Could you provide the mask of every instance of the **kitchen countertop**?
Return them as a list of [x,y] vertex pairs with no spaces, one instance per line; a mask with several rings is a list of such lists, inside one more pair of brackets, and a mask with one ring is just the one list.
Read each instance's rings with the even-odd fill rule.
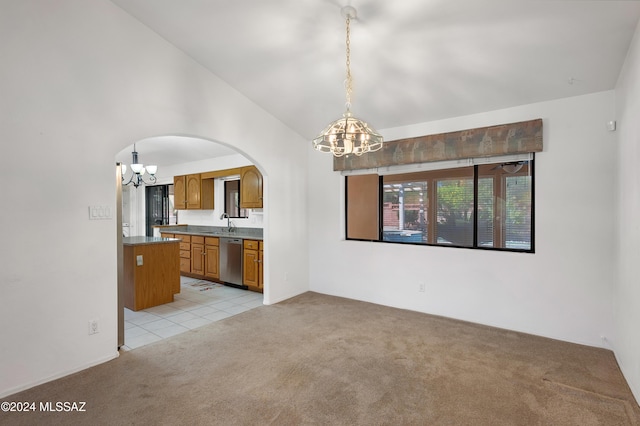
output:
[[263,240],[263,228],[236,228],[230,233],[226,227],[210,226],[178,225],[174,227],[168,226],[164,226],[159,230],[163,233],[181,234],[190,235],[196,235],[208,237],[224,237],[257,240]]
[[137,245],[159,244],[168,243],[178,243],[182,240],[175,238],[149,237],[145,236],[135,236],[133,237],[123,237],[123,245],[128,245],[132,246]]

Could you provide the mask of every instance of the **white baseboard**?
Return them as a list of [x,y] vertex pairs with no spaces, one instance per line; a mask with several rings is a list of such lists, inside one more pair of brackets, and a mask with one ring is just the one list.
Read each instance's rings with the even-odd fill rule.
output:
[[119,352],[115,350],[115,353],[82,365],[70,370],[67,370],[39,380],[21,385],[13,388],[2,391],[0,391],[0,398],[4,398],[17,393],[48,382],[73,374],[86,369],[103,363],[119,357]]

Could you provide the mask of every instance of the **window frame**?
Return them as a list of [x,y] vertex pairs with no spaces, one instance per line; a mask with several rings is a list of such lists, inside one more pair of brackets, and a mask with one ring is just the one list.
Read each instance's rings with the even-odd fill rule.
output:
[[[244,219],[248,218],[248,213],[246,208],[240,207],[241,199],[241,181],[239,177],[237,178],[223,180],[224,206],[223,205],[224,213],[228,214],[230,219]],[[238,203],[237,204],[231,200],[232,194],[236,194]],[[229,188],[233,184],[237,188]]]
[[[397,244],[460,248],[522,253],[535,253],[535,162],[533,156],[528,161],[528,170],[508,173],[498,166],[502,163],[486,163],[470,166],[424,171],[378,175],[378,218],[378,239],[349,237],[349,231],[345,225],[345,239],[352,241],[366,241]],[[473,240],[471,246],[452,244],[439,244],[435,242],[391,241],[383,239],[384,225],[384,185],[395,182],[399,183],[416,182],[429,180],[428,196],[429,215],[437,214],[437,191],[434,190],[438,180],[454,178],[466,178],[464,173],[459,172],[466,169],[472,169],[473,189]],[[494,209],[504,207],[498,204],[498,200],[506,200],[506,178],[514,176],[530,176],[530,191],[531,195],[530,210],[530,249],[523,249],[503,247],[494,247],[480,246],[478,240],[478,184],[480,179],[493,177],[493,191]],[[493,215],[493,241],[500,241],[500,245],[507,245],[504,241],[506,218],[496,222],[496,211]],[[427,233],[430,239],[437,239],[436,220],[429,220],[427,224]],[[349,223],[349,195],[347,191],[349,174],[345,178],[345,223]]]

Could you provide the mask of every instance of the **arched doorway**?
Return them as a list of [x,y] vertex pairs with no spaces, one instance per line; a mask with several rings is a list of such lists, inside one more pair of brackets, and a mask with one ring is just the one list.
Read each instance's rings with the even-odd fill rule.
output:
[[[210,174],[222,170],[234,170],[254,166],[264,175],[262,168],[243,153],[228,145],[198,137],[166,135],[142,139],[120,151],[116,156],[116,163],[126,165],[129,169],[124,177],[127,182],[131,174],[129,163],[133,160],[132,152],[136,150],[138,163],[158,165],[158,169],[154,177],[143,176],[145,182],[138,185],[124,185],[118,180],[118,217],[119,247],[124,236],[150,236],[145,230],[149,219],[146,189],[173,186],[175,176],[198,174]],[[246,291],[246,286],[220,280],[197,279],[197,274],[186,273],[181,278],[183,292],[173,303],[147,309],[134,313],[118,304],[119,346],[130,349],[242,312],[263,304],[263,295]],[[226,210],[229,182],[239,179],[240,175],[220,176],[213,179],[215,202],[206,208],[194,210],[174,208],[177,212],[166,225],[187,225],[189,230],[203,231],[231,225],[237,230],[242,230],[236,236],[250,235],[261,241],[266,213],[263,208],[247,209],[228,220]],[[119,298],[122,293],[122,256],[118,254]],[[206,298],[216,292],[216,300]],[[203,293],[193,294],[193,288]],[[220,238],[220,251],[222,254],[222,238]]]

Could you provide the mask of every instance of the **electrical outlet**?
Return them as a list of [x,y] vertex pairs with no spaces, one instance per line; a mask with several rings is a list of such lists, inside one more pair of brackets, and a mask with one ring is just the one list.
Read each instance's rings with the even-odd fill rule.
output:
[[425,292],[426,290],[426,284],[424,282],[420,282],[419,285],[418,291],[421,292]]
[[88,324],[88,334],[90,335],[99,333],[98,320],[90,320]]

